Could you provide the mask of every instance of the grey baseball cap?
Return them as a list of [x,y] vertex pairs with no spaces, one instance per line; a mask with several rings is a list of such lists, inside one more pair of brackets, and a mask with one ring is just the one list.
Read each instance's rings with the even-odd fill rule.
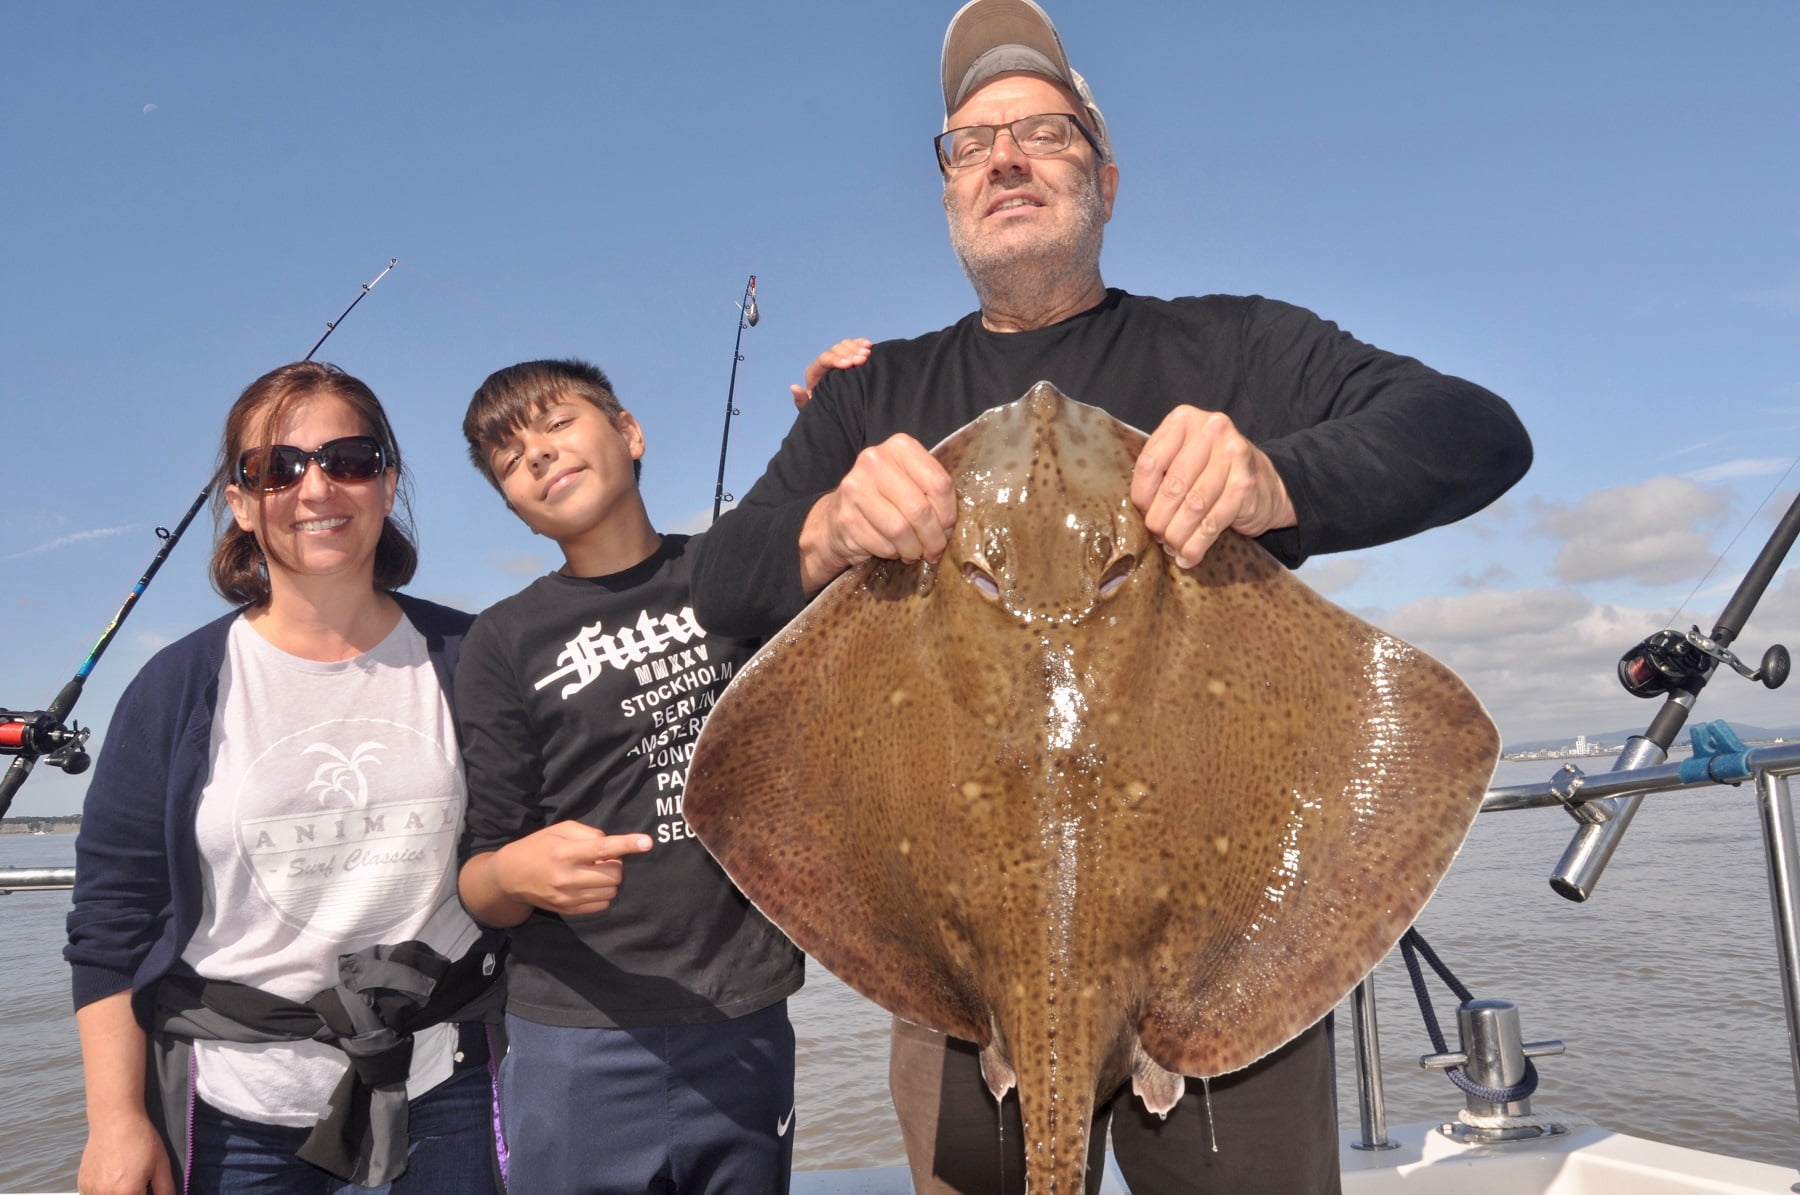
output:
[[1104,120],[1083,77],[1070,66],[1057,31],[1044,10],[1031,0],[970,0],[952,17],[943,44],[942,73],[946,120],[975,89],[999,74],[1021,71],[1040,75],[1069,89],[1085,107],[1090,129],[1099,145],[1103,160],[1111,161],[1112,151]]

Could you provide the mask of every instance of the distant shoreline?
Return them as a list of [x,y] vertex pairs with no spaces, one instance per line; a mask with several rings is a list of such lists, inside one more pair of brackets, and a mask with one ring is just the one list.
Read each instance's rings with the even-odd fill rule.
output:
[[38,833],[72,835],[80,830],[80,817],[64,815],[56,818],[23,816],[0,819],[0,835],[34,835]]
[[[1503,750],[1500,759],[1510,762],[1536,760],[1553,760],[1601,757],[1614,757],[1624,750],[1624,743],[1601,743],[1589,745],[1585,752],[1572,747]],[[1787,736],[1772,736],[1764,738],[1752,738],[1743,740],[1745,747],[1779,745],[1789,741]],[[1684,737],[1671,748],[1671,756],[1686,752],[1691,748],[1689,743]]]

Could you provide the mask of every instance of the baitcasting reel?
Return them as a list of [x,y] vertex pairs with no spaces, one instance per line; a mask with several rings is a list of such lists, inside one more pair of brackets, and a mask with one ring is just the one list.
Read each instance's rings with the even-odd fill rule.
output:
[[1674,691],[1689,690],[1704,682],[1718,663],[1726,665],[1748,680],[1759,682],[1769,689],[1780,688],[1790,673],[1790,656],[1785,646],[1776,643],[1765,652],[1758,668],[1752,670],[1723,645],[1694,628],[1684,634],[1668,629],[1656,632],[1623,655],[1617,665],[1620,682],[1631,695],[1647,698]]

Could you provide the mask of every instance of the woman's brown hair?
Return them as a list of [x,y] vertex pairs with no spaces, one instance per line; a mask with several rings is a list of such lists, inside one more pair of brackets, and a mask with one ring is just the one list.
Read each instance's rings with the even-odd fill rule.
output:
[[[216,534],[209,572],[213,588],[233,604],[258,606],[268,603],[270,591],[264,552],[254,534],[238,526],[225,501],[225,487],[233,482],[236,463],[245,449],[271,447],[276,428],[287,411],[314,396],[331,395],[345,402],[384,448],[388,469],[395,475],[395,510],[386,517],[375,553],[373,584],[380,589],[397,589],[412,579],[417,565],[417,549],[413,538],[408,481],[393,432],[381,403],[365,383],[334,365],[305,361],[282,366],[259,377],[244,390],[228,413],[212,483]],[[259,491],[248,495],[260,508],[266,496]]]

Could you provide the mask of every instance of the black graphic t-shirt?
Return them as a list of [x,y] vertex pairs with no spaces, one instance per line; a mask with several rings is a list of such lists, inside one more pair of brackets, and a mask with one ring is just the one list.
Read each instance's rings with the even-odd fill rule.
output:
[[458,726],[467,775],[468,799],[461,858],[497,849],[557,821],[576,820],[611,834],[642,832],[654,840],[652,851],[624,859],[624,881],[613,906],[598,914],[568,918],[538,909],[515,931],[508,967],[510,1013],[554,1026],[643,1026],[701,1023],[746,1015],[788,996],[802,983],[801,954],[740,894],[688,828],[681,811],[687,764],[705,715],[755,645],[706,633],[694,619],[688,590],[696,540],[670,534],[651,557],[625,572],[593,579],[550,574],[482,613],[464,643],[456,675]]

